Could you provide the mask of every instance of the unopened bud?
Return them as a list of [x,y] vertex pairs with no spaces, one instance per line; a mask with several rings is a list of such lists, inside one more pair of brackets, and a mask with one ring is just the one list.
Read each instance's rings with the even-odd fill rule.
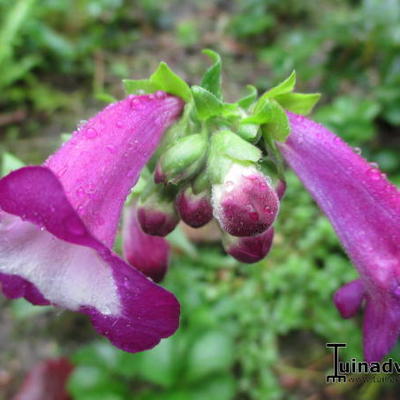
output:
[[166,239],[146,234],[142,229],[137,218],[137,208],[134,206],[125,211],[122,235],[123,243],[123,251],[124,257],[131,265],[156,282],[160,282],[163,278],[168,268],[170,248],[169,244]]
[[223,230],[234,236],[252,236],[260,234],[270,228],[276,218],[279,208],[279,199],[268,178],[264,175],[254,166],[245,166],[235,163],[229,170],[221,184],[214,184],[212,188],[212,203],[214,216],[218,221]]
[[157,165],[154,178],[156,183],[172,183],[177,184],[193,176],[197,173],[204,163],[204,158],[207,146],[207,138],[202,134],[194,134],[182,138],[174,145],[166,150],[161,156]]
[[198,228],[210,222],[213,216],[212,213],[212,208],[209,195],[207,191],[202,192],[196,195],[192,191],[191,186],[180,192],[177,197],[176,202],[176,206],[180,216],[183,221],[188,225],[195,228]]
[[257,236],[245,237],[236,237],[225,234],[223,239],[223,243],[225,251],[240,262],[249,263],[254,263],[259,261],[266,257],[271,248],[273,240],[274,232],[273,228],[271,228]]
[[174,202],[165,197],[161,196],[158,192],[154,192],[144,201],[140,201],[137,214],[139,222],[143,231],[149,235],[158,236],[165,236],[174,230],[179,221],[179,217],[175,209]]

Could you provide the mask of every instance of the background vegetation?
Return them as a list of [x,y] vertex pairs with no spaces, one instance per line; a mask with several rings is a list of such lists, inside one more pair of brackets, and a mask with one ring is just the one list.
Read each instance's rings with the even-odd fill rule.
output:
[[[296,68],[300,91],[320,91],[324,97],[313,115],[359,149],[372,162],[378,163],[394,182],[400,185],[400,3],[396,0],[248,0],[219,1],[94,0],[0,0],[0,145],[27,163],[41,162],[60,142],[60,133],[70,133],[78,121],[87,118],[102,106],[107,93],[122,98],[121,78],[146,78],[162,59],[191,83],[195,83],[207,62],[199,53],[201,48],[210,47],[220,52],[224,60],[225,91],[228,99],[236,97],[248,82],[262,90],[283,79]],[[394,399],[399,397],[399,384],[372,383],[325,385],[325,376],[331,368],[331,355],[325,348],[326,341],[347,342],[346,358],[361,357],[361,319],[345,321],[340,318],[331,301],[332,293],[342,284],[354,278],[357,274],[344,254],[332,229],[294,175],[288,172],[289,189],[282,205],[274,248],[266,260],[255,265],[242,265],[224,255],[218,243],[192,243],[182,237],[175,238],[173,262],[165,286],[176,293],[182,305],[183,317],[180,332],[151,351],[134,355],[119,351],[97,337],[84,317],[71,313],[33,307],[23,301],[0,300],[0,399],[11,399],[26,374],[38,360],[63,356],[70,358],[76,367],[67,386],[74,400],[126,400],[246,399],[257,400],[294,399]],[[17,164],[10,156],[3,158],[3,172]],[[391,356],[399,358],[399,348]]]

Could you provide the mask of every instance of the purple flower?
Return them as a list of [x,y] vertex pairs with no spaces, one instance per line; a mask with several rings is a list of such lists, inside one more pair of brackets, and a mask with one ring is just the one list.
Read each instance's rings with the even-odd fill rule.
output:
[[131,96],[107,107],[75,132],[70,140],[66,143],[41,166],[26,167],[15,171],[0,180],[0,279],[4,294],[10,298],[24,297],[34,304],[52,304],[89,315],[96,330],[121,349],[132,352],[148,349],[157,344],[161,338],[170,336],[177,328],[179,317],[179,304],[173,295],[155,284],[112,252],[113,245],[123,204],[131,188],[135,183],[142,168],[156,148],[164,131],[179,117],[183,105],[181,100],[158,91],[155,95]]
[[188,225],[195,228],[198,228],[210,222],[213,216],[211,203],[210,202],[209,194],[205,191],[195,195],[190,187],[189,187],[179,193],[176,199],[176,206],[178,210],[180,216],[183,221]]
[[143,232],[137,218],[137,207],[134,205],[125,210],[124,221],[122,236],[123,240],[123,251],[125,259],[134,267],[156,282],[160,282],[164,277],[168,268],[170,249],[168,241],[162,237],[152,236]]
[[266,257],[271,248],[275,229],[271,228],[266,231],[256,236],[244,237],[236,237],[225,234],[223,238],[223,243],[225,251],[230,255],[239,261],[245,263],[254,263],[259,261]]
[[234,236],[253,236],[261,233],[267,230],[274,222],[279,209],[279,200],[275,191],[267,178],[253,166],[244,166],[234,163],[226,175],[222,184],[214,184],[212,190],[212,200],[214,216],[225,231]]
[[344,286],[335,295],[334,301],[342,315],[347,318],[353,316],[362,304],[364,304],[364,322],[363,326],[364,344],[364,356],[367,361],[376,361],[385,356],[396,343],[400,330],[400,191],[388,181],[378,169],[367,162],[338,137],[322,126],[306,118],[289,113],[291,128],[291,134],[286,142],[279,145],[285,159],[298,175],[333,225],[347,253],[355,265],[361,278]]

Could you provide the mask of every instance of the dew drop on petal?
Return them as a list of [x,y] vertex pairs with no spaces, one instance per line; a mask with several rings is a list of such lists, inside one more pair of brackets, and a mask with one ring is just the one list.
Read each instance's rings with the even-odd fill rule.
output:
[[367,171],[367,175],[373,180],[379,180],[381,176],[381,174],[379,170],[375,167],[372,167]]
[[361,155],[362,151],[362,149],[358,147],[354,147],[353,150],[356,154]]
[[97,137],[98,135],[98,133],[96,129],[94,128],[88,128],[85,132],[85,136],[90,139],[93,139]]

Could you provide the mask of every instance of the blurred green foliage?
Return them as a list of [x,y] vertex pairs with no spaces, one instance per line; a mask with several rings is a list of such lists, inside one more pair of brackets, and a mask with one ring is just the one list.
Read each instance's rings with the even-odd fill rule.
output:
[[[66,116],[73,122],[83,117],[80,107],[91,105],[90,98],[104,93],[113,79],[129,78],[131,64],[147,72],[150,64],[159,62],[160,54],[155,49],[182,55],[168,63],[190,76],[196,75],[202,60],[197,52],[193,61],[193,50],[213,46],[228,59],[226,81],[253,83],[262,91],[296,70],[301,92],[322,92],[322,101],[314,116],[361,150],[370,161],[377,162],[396,184],[400,184],[400,23],[400,3],[396,0],[320,0],[317,5],[314,1],[279,0],[187,1],[184,6],[175,1],[138,0],[133,2],[121,0],[0,0],[0,115],[22,108],[28,110],[31,120],[3,128],[9,138],[17,138],[21,129],[38,136],[44,112],[49,123]],[[140,400],[233,399],[303,399],[300,384],[291,387],[284,378],[307,380],[310,375],[309,366],[317,360],[322,360],[316,386],[323,386],[326,370],[331,365],[324,344],[329,341],[349,343],[345,357],[361,357],[360,320],[341,320],[331,301],[332,293],[342,284],[354,278],[356,273],[342,250],[332,229],[293,174],[288,173],[288,191],[282,203],[273,250],[265,261],[255,265],[242,265],[224,255],[219,245],[200,246],[196,251],[178,235],[172,243],[181,250],[175,256],[165,285],[177,295],[182,305],[182,320],[179,332],[150,351],[134,355],[122,352],[103,341],[95,341],[81,347],[72,357],[77,367],[68,387],[76,400],[117,400],[134,398]],[[3,173],[19,166],[19,161],[7,153],[2,162]],[[16,320],[30,314],[29,308],[16,302]],[[379,385],[370,391],[369,399],[378,399],[387,388]],[[356,398],[350,386],[348,398]],[[227,86],[228,91],[240,89]]]

